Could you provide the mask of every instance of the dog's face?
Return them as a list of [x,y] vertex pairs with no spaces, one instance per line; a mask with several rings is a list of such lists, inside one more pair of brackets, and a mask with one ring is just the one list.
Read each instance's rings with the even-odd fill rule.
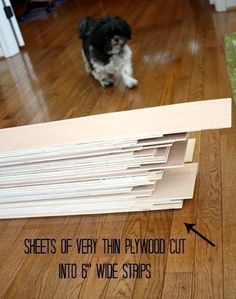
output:
[[116,54],[120,53],[125,44],[127,43],[128,39],[127,37],[123,36],[117,32],[117,35],[115,32],[111,38],[108,38],[107,42],[104,47],[104,48],[108,55]]
[[103,19],[102,19],[91,35],[91,43],[94,47],[96,49],[106,54],[111,55],[120,53],[122,49],[129,39],[131,39],[131,30],[129,26],[126,21],[125,21],[119,17],[108,17]]
[[87,36],[90,40],[90,44],[98,51],[105,54],[110,55],[117,54],[121,52],[124,46],[131,37],[131,31],[130,27],[127,22],[120,17],[115,16],[113,17],[107,17],[99,19],[94,19],[90,18],[89,21],[87,20],[86,29],[88,33]]

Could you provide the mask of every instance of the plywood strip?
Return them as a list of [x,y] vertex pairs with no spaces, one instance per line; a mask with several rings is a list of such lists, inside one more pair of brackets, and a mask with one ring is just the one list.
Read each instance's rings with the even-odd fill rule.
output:
[[[48,172],[42,167],[38,167],[34,169],[29,168],[28,167],[29,171],[23,171],[23,169],[19,168],[19,171],[11,171],[0,174],[0,187],[17,186],[20,184],[27,185],[38,184],[42,184],[46,181],[47,183],[66,182],[74,181],[93,180],[101,178],[105,178],[118,176],[119,177],[123,176],[146,175],[151,179],[153,177],[153,179],[161,179],[162,175],[162,170],[159,169],[163,167],[163,169],[172,167],[183,166],[185,153],[186,149],[186,141],[176,142],[171,149],[168,161],[166,164],[157,164],[146,166],[130,169],[126,169],[122,171],[109,170],[105,171],[100,169],[97,174],[93,168],[90,173],[85,173],[78,169],[73,165],[69,168],[62,169],[57,169],[54,171]],[[152,174],[158,172],[155,178]]]
[[173,134],[165,134],[164,136],[157,138],[152,138],[138,139],[138,140],[137,144],[141,146],[145,146],[149,145],[158,144],[172,143],[178,141],[183,141],[187,139],[187,134],[185,133],[177,133]]
[[0,177],[0,189],[12,187],[28,186],[37,185],[52,184],[56,184],[65,182],[80,182],[89,181],[93,184],[100,180],[107,180],[111,178],[124,178],[129,179],[133,177],[144,177],[148,180],[158,180],[162,178],[163,173],[164,172],[160,170],[152,172],[134,173],[123,174],[122,171],[120,174],[119,172],[114,175],[106,176],[96,176],[88,178],[86,177],[80,177],[80,172],[71,170],[72,171],[68,171],[54,172],[53,174],[49,173],[44,174],[42,173],[30,175],[22,175],[16,176]]
[[0,167],[13,166],[17,165],[44,162],[48,162],[60,160],[73,159],[90,159],[92,160],[100,158],[113,157],[131,156],[132,155],[142,156],[145,152],[150,153],[156,149],[160,148],[160,151],[164,147],[169,147],[173,144],[169,143],[165,145],[161,144],[162,145],[153,145],[145,147],[133,147],[122,149],[106,151],[99,151],[79,153],[77,152],[69,151],[66,153],[60,153],[60,152],[45,154],[46,153],[37,154],[21,155],[13,157],[8,157],[0,158]]
[[[147,197],[151,196],[155,188],[155,187],[154,183],[153,185],[140,186],[132,188],[131,192],[126,193],[122,193],[116,194],[117,193],[106,195],[102,195],[82,196],[78,196],[78,194],[74,194],[69,197],[65,194],[60,194],[60,196],[57,196],[56,199],[59,202],[65,200],[74,200],[78,201],[81,199],[88,201],[92,201],[95,199],[99,201],[107,200],[108,198],[111,200],[115,200],[119,197],[119,200],[125,200],[131,198],[135,198],[139,196],[143,197]],[[27,198],[23,197],[21,199],[17,198],[6,201],[2,199],[0,204],[1,206],[6,204],[19,203],[24,202],[31,203],[31,200],[27,200]],[[50,201],[51,200],[55,201],[55,197],[51,198],[46,196],[45,197],[39,196],[40,197],[36,198],[32,202]]]
[[82,197],[90,196],[107,195],[129,193],[132,191],[133,187],[131,186],[132,187],[120,188],[115,188],[111,189],[111,188],[97,190],[84,190],[79,192],[75,189],[66,190],[65,192],[56,190],[54,192],[51,190],[48,192],[41,192],[33,194],[20,194],[20,193],[5,197],[0,197],[1,202],[2,201],[9,201],[7,202],[16,201],[30,201],[34,200],[62,198],[84,196]]
[[35,193],[35,189],[32,191],[24,191],[24,193],[18,192],[12,193],[14,192],[5,192],[4,198],[1,193],[0,199],[0,203],[4,202],[21,201],[29,201],[38,200],[63,198],[80,197],[95,196],[104,195],[109,196],[113,194],[129,194],[133,192],[134,188],[138,187],[149,186],[154,186],[155,184],[154,182],[150,181],[151,182],[143,185],[137,185],[136,187],[132,186],[115,187],[111,188],[112,187],[95,188],[87,190],[88,189],[79,190],[76,188],[59,189],[59,190],[55,188],[48,191],[46,189],[42,189],[36,192]]
[[86,158],[64,159],[63,160],[49,161],[40,163],[32,163],[15,164],[8,166],[1,167],[1,171],[0,176],[4,176],[14,174],[24,173],[28,171],[32,173],[41,172],[52,171],[56,171],[71,168],[75,169],[80,169],[82,174],[87,170],[93,173],[97,168],[99,170],[104,169],[108,169],[112,170],[116,167],[121,170],[130,167],[138,167],[142,164],[159,163],[164,163],[167,161],[169,153],[169,147],[165,148],[164,147],[157,150],[155,149],[151,149],[139,151],[139,155],[133,155],[133,153],[123,154],[122,153],[116,154],[107,155],[98,157],[97,156]]
[[[69,193],[52,196],[47,196],[49,195],[44,196],[40,195],[40,196],[34,198],[35,203],[36,201],[40,202],[46,200],[51,200],[55,201],[75,199],[79,200],[83,197],[83,200],[94,200],[95,198],[98,200],[105,200],[108,198],[112,200],[113,200],[118,197],[122,200],[123,199],[141,197],[146,197],[151,196],[155,188],[155,187],[154,183],[153,185],[149,185],[143,186],[133,187],[131,191],[130,192],[122,193],[118,193],[116,192],[108,194],[103,194],[99,195],[99,194],[88,196],[81,196],[76,193],[72,194],[67,194]],[[13,198],[9,199],[6,201],[2,200],[1,204],[6,204],[16,202],[31,202],[31,199],[26,197],[21,197],[23,198],[16,197],[18,198]]]
[[155,205],[147,205],[143,204],[139,206],[140,205],[121,207],[115,207],[103,208],[105,207],[97,208],[91,208],[90,210],[86,209],[84,210],[80,209],[80,207],[75,205],[63,207],[62,206],[55,208],[55,206],[44,208],[45,207],[31,208],[20,208],[16,210],[10,210],[6,209],[2,210],[0,209],[0,219],[15,218],[38,217],[52,216],[75,215],[92,214],[115,213],[125,212],[142,211],[150,211],[170,209],[180,209],[183,205],[183,201],[178,201],[174,203]]
[[[87,204],[89,202],[95,204],[99,203],[104,204],[108,202],[114,203],[117,202],[121,205],[127,201],[140,202],[168,202],[175,200],[192,198],[194,190],[195,182],[197,171],[197,163],[186,164],[183,168],[170,169],[165,172],[162,180],[157,183],[156,184],[155,190],[152,195],[148,198],[142,198],[142,196],[136,196],[141,198],[128,199],[123,197],[120,198],[118,194],[111,199],[109,195],[100,198],[95,196],[92,198],[75,196],[74,201],[71,197],[69,192],[64,195],[64,200],[58,201],[58,196],[61,196],[62,194],[57,195],[55,193],[50,196],[49,195],[45,196],[45,201],[42,200],[32,204],[36,206],[42,204],[48,205],[48,203],[52,204],[52,199],[54,199],[54,204],[56,205],[60,204],[73,203]],[[2,205],[1,203],[0,207],[2,208],[11,202],[15,202],[17,206],[18,201],[24,202],[29,201],[36,200],[26,196],[21,197],[17,197],[6,198],[5,196],[5,200],[1,200]],[[43,194],[37,196],[38,200],[44,199]],[[79,195],[78,191],[76,195]]]
[[181,168],[169,169],[165,171],[163,175],[163,179],[157,182],[155,190],[152,196],[153,199],[185,199],[192,198],[194,190],[195,183],[198,167],[198,163],[190,163],[185,165]]
[[184,161],[187,145],[187,141],[182,141],[174,143],[170,150],[169,156],[168,157],[168,161],[165,163],[155,164],[141,165],[142,169],[145,170],[152,170],[165,169],[177,167],[182,166],[184,165]]
[[195,138],[190,138],[189,140],[188,138],[188,142],[185,156],[184,162],[187,163],[191,163],[193,159],[194,152],[196,140]]
[[[209,129],[226,128],[231,126],[231,98],[217,100],[199,101],[134,110],[110,113],[59,121],[5,129],[0,130],[0,152],[4,152],[18,150],[26,150],[36,148],[52,147],[58,145],[95,142],[111,140],[116,136],[116,140],[125,139],[123,138],[132,139],[150,138],[165,134],[169,134],[204,130]],[[127,120],[130,122],[127,127]]]
[[184,157],[186,149],[187,143],[186,141],[178,141],[173,144],[172,148],[169,149],[163,164],[162,161],[158,161],[158,157],[155,158],[157,164],[149,165],[144,165],[140,168],[140,164],[135,166],[127,163],[127,158],[123,164],[118,163],[118,164],[113,163],[112,166],[94,167],[88,167],[88,165],[84,166],[82,170],[78,165],[77,167],[76,160],[67,160],[67,162],[58,161],[54,163],[48,162],[41,164],[16,166],[12,167],[1,167],[0,178],[5,181],[6,176],[20,176],[23,174],[32,174],[33,177],[41,173],[51,172],[72,171],[77,171],[80,173],[80,177],[84,177],[105,176],[119,172],[123,171],[124,173],[135,172],[139,172],[151,170],[158,170],[183,165],[184,161]]
[[147,185],[152,184],[148,178],[142,176],[140,177],[132,177],[128,179],[126,178],[115,178],[103,180],[99,180],[95,182],[88,181],[64,183],[27,186],[16,187],[0,188],[0,198],[9,198],[7,197],[22,195],[22,196],[33,195],[40,193],[47,194],[54,193],[52,192],[59,193],[68,190],[74,190],[78,192],[88,192],[92,190],[113,189],[131,187],[142,185]]
[[[89,180],[89,177],[81,177],[81,171],[73,168],[69,170],[64,171],[59,170],[55,172],[47,173],[43,172],[39,173],[30,173],[22,174],[22,170],[18,175],[14,172],[10,172],[9,175],[3,174],[0,177],[0,188],[5,188],[17,186],[27,186],[27,185],[31,186],[34,184],[38,185],[51,183],[74,182],[82,180]],[[173,166],[177,161],[179,164],[183,164],[183,158],[185,154],[186,146],[186,141],[180,142],[175,143],[172,149],[170,157],[170,162]],[[149,177],[147,171],[142,175],[146,175],[148,179],[159,179],[161,178],[160,174],[156,176],[153,176],[154,172],[153,173],[149,172]],[[92,184],[97,183],[94,181],[101,179],[95,175],[91,178]],[[122,172],[115,174],[113,173],[112,177],[117,176],[122,177]],[[141,177],[142,173],[130,172],[133,177],[137,173]],[[123,173],[123,178],[126,174],[126,178],[129,178],[131,176],[129,174]],[[109,178],[109,174],[104,176],[107,180]],[[165,152],[166,150],[164,147],[163,149]],[[38,168],[41,169],[41,167]]]
[[167,200],[169,199],[160,199],[156,200],[148,197],[144,199],[140,198],[131,197],[123,198],[123,199],[118,195],[112,199],[109,196],[101,198],[92,198],[92,197],[85,199],[87,200],[73,198],[64,200],[63,199],[59,200],[31,201],[33,202],[17,202],[1,204],[1,209],[13,209],[33,207],[39,207],[44,206],[46,210],[48,206],[52,206],[59,207],[57,206],[76,205],[80,205],[81,209],[82,210],[87,208],[90,209],[93,207],[102,207],[106,208],[110,206],[111,207],[123,207],[129,205],[134,205],[132,206],[139,205],[155,205],[175,203],[183,199]]
[[96,146],[92,143],[86,145],[84,144],[66,145],[49,148],[39,148],[31,150],[19,150],[11,152],[6,152],[0,153],[0,157],[1,161],[5,161],[5,159],[12,159],[19,158],[26,159],[27,161],[31,158],[36,161],[41,159],[48,160],[52,156],[55,160],[57,156],[67,158],[83,156],[88,156],[101,155],[128,151],[141,150],[144,148],[159,147],[167,145],[177,141],[182,141],[187,139],[186,133],[180,133],[178,134],[169,134],[162,137],[158,137],[150,139],[133,140],[128,142],[124,140],[114,142],[108,145],[100,144]]

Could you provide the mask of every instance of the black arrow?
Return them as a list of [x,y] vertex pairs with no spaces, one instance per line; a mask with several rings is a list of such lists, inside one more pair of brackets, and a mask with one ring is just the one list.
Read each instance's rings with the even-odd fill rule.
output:
[[192,227],[196,225],[197,224],[194,224],[184,223],[189,234],[190,230],[192,230],[194,232],[203,239],[207,242],[212,246],[215,247],[215,244],[209,240],[195,229],[195,228]]

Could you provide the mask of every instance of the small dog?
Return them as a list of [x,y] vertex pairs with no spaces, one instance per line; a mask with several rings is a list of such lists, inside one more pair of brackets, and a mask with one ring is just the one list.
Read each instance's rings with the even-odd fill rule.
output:
[[83,43],[82,55],[85,63],[85,68],[87,73],[91,73],[100,83],[102,87],[109,87],[113,85],[113,81],[110,75],[113,75],[121,77],[126,87],[133,88],[137,86],[138,82],[137,80],[133,78],[132,63],[131,61],[132,53],[127,43],[131,38],[131,29],[127,22],[120,17],[116,16],[109,16],[98,19],[87,17],[83,18],[79,23],[79,33]]

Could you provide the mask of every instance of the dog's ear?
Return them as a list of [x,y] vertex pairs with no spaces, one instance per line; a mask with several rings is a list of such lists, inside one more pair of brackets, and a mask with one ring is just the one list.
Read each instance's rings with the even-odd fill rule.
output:
[[89,16],[83,18],[79,21],[78,30],[81,39],[88,37],[90,35],[94,28],[96,23],[96,20],[93,18]]
[[121,26],[122,27],[123,35],[124,36],[129,39],[131,39],[132,35],[131,27],[130,26],[123,18],[119,16],[115,16],[114,18],[116,18],[116,19],[119,23]]
[[125,20],[121,20],[123,21],[123,25],[124,35],[129,39],[131,39],[132,35],[131,27],[129,25]]

